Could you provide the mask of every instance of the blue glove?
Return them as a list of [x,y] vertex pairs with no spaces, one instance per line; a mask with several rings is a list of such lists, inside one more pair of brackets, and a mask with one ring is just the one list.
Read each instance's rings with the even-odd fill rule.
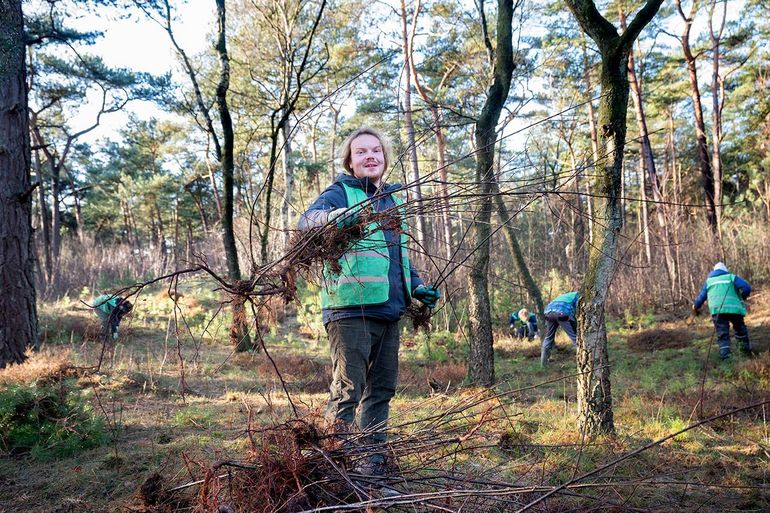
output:
[[429,308],[435,308],[437,300],[442,296],[437,288],[424,285],[420,285],[412,291],[412,296],[416,299],[420,301]]

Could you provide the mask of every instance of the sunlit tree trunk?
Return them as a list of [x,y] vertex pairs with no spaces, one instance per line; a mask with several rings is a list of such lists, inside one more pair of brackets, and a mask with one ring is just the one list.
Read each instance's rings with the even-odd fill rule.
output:
[[649,207],[647,199],[647,181],[645,169],[645,161],[644,157],[640,156],[638,173],[641,203],[640,206],[640,230],[643,234],[644,249],[645,257],[645,264],[649,269],[652,265],[652,256],[649,224]]
[[[492,197],[495,189],[494,172],[494,157],[497,122],[509,92],[513,70],[512,29],[513,0],[498,0],[495,60],[495,75],[485,103],[476,124],[475,132],[476,158],[475,175],[478,186],[479,209],[474,220],[475,252],[469,277],[469,328],[468,382],[480,385],[491,385],[495,382],[493,345],[488,280],[490,250]],[[483,1],[480,7],[483,13]]]
[[698,151],[698,158],[701,175],[701,181],[706,206],[707,220],[714,236],[718,235],[718,227],[715,200],[715,182],[708,150],[702,104],[698,82],[696,57],[692,52],[690,45],[690,34],[695,15],[698,11],[699,0],[693,0],[689,15],[685,15],[680,0],[675,0],[676,6],[684,24],[681,41],[689,78],[691,96],[693,103],[693,113]]
[[722,0],[723,7],[721,19],[718,23],[719,27],[715,28],[715,20],[716,0],[712,0],[709,9],[708,24],[712,55],[712,70],[711,85],[712,107],[712,153],[711,157],[714,183],[714,196],[717,228],[717,232],[721,235],[722,223],[723,177],[721,153],[722,131],[722,107],[720,67],[721,59],[721,41],[726,21],[727,2]]
[[[409,62],[414,80],[416,90],[424,102],[428,105],[431,115],[436,147],[436,169],[438,173],[440,183],[437,189],[439,197],[440,213],[440,227],[438,231],[443,237],[442,243],[444,255],[447,261],[451,261],[453,253],[452,242],[452,224],[450,214],[448,179],[448,168],[446,164],[446,143],[441,116],[437,105],[429,96],[421,84],[418,72],[414,64],[414,60],[410,54]],[[437,89],[440,91],[457,66],[453,64],[444,75]],[[418,10],[415,14],[415,21],[418,15]],[[413,48],[410,43],[410,51],[413,52]],[[412,39],[414,34],[413,30]]]
[[[589,63],[585,40],[583,46],[584,84],[585,84],[587,100],[587,113],[592,152],[592,160],[590,168],[592,176],[599,158],[598,134],[595,119],[595,114],[593,102],[594,91],[592,86],[590,73],[591,69]],[[585,185],[587,202],[588,234],[589,242],[593,243],[593,234],[594,230],[593,225],[593,199],[591,191],[591,180],[586,180]]]
[[38,198],[40,219],[40,223],[42,230],[43,240],[42,248],[44,264],[44,274],[46,282],[50,282],[52,274],[51,245],[50,235],[51,231],[50,215],[45,192],[45,180],[43,176],[39,152],[34,152],[35,157],[34,161],[38,186]]
[[[663,198],[662,189],[658,175],[653,151],[649,135],[642,97],[642,82],[637,76],[633,49],[629,54],[628,75],[631,96],[633,101],[635,115],[640,136],[641,170],[645,175],[645,181],[649,186],[655,202],[654,209],[658,229],[662,236],[662,247],[665,265],[668,277],[669,289],[673,297],[674,285],[676,281],[676,270],[672,253],[668,231],[667,208]],[[626,18],[624,10],[619,6],[621,29],[626,30]],[[648,243],[648,253],[650,252]]]
[[627,74],[628,55],[634,42],[643,28],[654,16],[663,0],[648,0],[623,33],[619,35],[615,27],[600,14],[592,0],[566,0],[567,5],[584,31],[596,42],[601,54],[601,78],[602,96],[599,109],[599,126],[601,126],[600,153],[595,189],[602,198],[603,208],[595,213],[600,222],[594,224],[597,231],[603,226],[602,233],[595,233],[589,259],[588,267],[582,288],[578,316],[577,384],[578,418],[578,429],[589,435],[614,432],[614,422],[605,318],[605,302],[617,264],[618,236],[622,226],[621,193],[623,154],[626,132],[626,118],[629,90]]
[[[405,81],[403,102],[404,122],[407,140],[407,149],[409,157],[411,176],[411,185],[407,191],[408,196],[415,202],[417,212],[416,216],[417,226],[416,240],[421,254],[430,253],[430,249],[426,246],[427,236],[425,219],[422,213],[422,188],[420,182],[420,174],[415,137],[414,124],[412,114],[411,90],[412,84],[411,72],[412,68],[410,64],[411,52],[405,0],[401,0],[401,9],[402,47],[404,63],[403,69],[404,83]],[[417,11],[414,16],[414,21],[417,21]],[[416,9],[419,10],[419,1]]]
[[281,156],[281,162],[283,171],[285,188],[284,200],[282,206],[283,238],[284,248],[288,248],[293,226],[291,219],[291,205],[295,179],[291,161],[291,153],[292,149],[291,142],[291,129],[288,120],[282,130],[283,150]]

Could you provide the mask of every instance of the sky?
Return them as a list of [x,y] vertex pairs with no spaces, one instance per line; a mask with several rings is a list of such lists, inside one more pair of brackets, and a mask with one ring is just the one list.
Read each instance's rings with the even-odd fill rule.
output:
[[[88,51],[101,56],[108,65],[156,74],[173,72],[178,82],[186,83],[178,62],[178,57],[169,40],[168,36],[160,26],[138,14],[127,18],[114,9],[101,10],[98,14],[84,12],[68,17],[68,24],[82,30],[101,30],[105,35]],[[177,18],[174,24],[175,38],[190,56],[204,51],[213,39],[212,35],[215,30],[215,5],[213,0],[173,0]],[[130,113],[142,119],[153,117],[164,119],[172,117],[150,102],[132,102],[124,111],[103,117],[101,125],[81,140],[91,143],[115,136],[116,131],[125,125]],[[95,90],[91,108],[82,109],[80,115],[71,120],[74,130],[92,124],[97,108],[97,98]],[[734,2],[729,17],[734,19],[744,2]],[[39,4],[45,0],[29,0],[28,5]],[[670,27],[676,35],[680,32],[680,27]],[[668,44],[677,43],[672,40]]]
[[[168,34],[157,24],[138,15],[126,18],[114,9],[106,9],[98,13],[81,13],[68,19],[68,25],[81,30],[102,30],[104,35],[88,52],[100,55],[107,65],[160,75],[172,71],[180,78],[181,69],[176,52],[169,40]],[[215,30],[215,6],[213,1],[191,0],[178,10],[178,19],[173,26],[176,40],[190,56],[204,51],[212,39],[207,36]],[[135,101],[130,103],[124,111],[103,116],[101,125],[82,138],[83,142],[92,142],[111,137],[125,124],[130,113],[144,119],[154,117],[162,119],[171,116],[152,103]],[[97,108],[95,91],[91,108],[82,109],[81,114],[71,120],[73,127],[88,126],[93,121]]]

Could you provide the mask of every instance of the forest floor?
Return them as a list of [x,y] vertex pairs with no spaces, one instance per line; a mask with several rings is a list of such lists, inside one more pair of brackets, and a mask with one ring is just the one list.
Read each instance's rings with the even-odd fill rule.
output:
[[[507,396],[505,422],[489,423],[473,435],[486,439],[484,452],[452,463],[471,472],[477,468],[494,469],[497,477],[550,488],[572,481],[576,486],[539,504],[531,511],[770,511],[770,405],[727,415],[636,454],[591,477],[575,479],[700,420],[770,398],[770,292],[758,291],[746,320],[758,358],[748,359],[738,354],[729,364],[719,361],[709,316],[685,322],[686,313],[611,320],[609,338],[613,403],[616,435],[585,441],[577,430],[574,353],[562,332],[549,368],[540,368],[538,342],[513,340],[502,328],[495,338],[497,393]],[[278,424],[296,416],[271,362],[263,353],[233,354],[227,342],[227,324],[221,316],[212,323],[200,320],[216,307],[215,300],[180,299],[188,321],[207,328],[205,336],[176,343],[173,312],[159,295],[146,297],[122,330],[120,339],[108,347],[98,373],[73,375],[74,386],[85,393],[96,414],[105,417],[106,443],[65,457],[7,454],[0,458],[0,512],[72,512],[141,511],[138,488],[157,471],[173,486],[197,481],[215,460],[246,458],[251,442],[244,428]],[[392,407],[392,424],[406,423],[462,403],[482,392],[464,385],[464,337],[415,335],[410,329],[402,339],[400,385]],[[27,364],[0,371],[0,388],[36,381],[51,382],[66,366],[94,366],[100,356],[95,317],[75,303],[56,303],[40,308],[45,349]],[[325,338],[287,315],[265,336],[265,342],[300,417],[318,419],[326,400],[330,366]],[[178,355],[184,360],[185,394],[180,393],[182,381]],[[483,416],[483,407],[468,414]],[[426,511],[412,506],[403,511]]]

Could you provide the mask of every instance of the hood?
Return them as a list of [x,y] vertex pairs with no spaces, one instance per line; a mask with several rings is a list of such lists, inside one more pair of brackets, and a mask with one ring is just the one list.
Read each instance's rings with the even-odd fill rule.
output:
[[709,273],[708,278],[714,277],[727,274],[731,274],[727,271],[726,271],[719,269],[715,269],[717,270],[713,270]]
[[[335,183],[343,184],[361,189],[367,192],[374,193],[377,189],[367,178],[361,179],[349,174],[341,173],[335,179]],[[384,183],[379,192],[391,193],[401,189],[402,185],[397,183],[393,184]]]

